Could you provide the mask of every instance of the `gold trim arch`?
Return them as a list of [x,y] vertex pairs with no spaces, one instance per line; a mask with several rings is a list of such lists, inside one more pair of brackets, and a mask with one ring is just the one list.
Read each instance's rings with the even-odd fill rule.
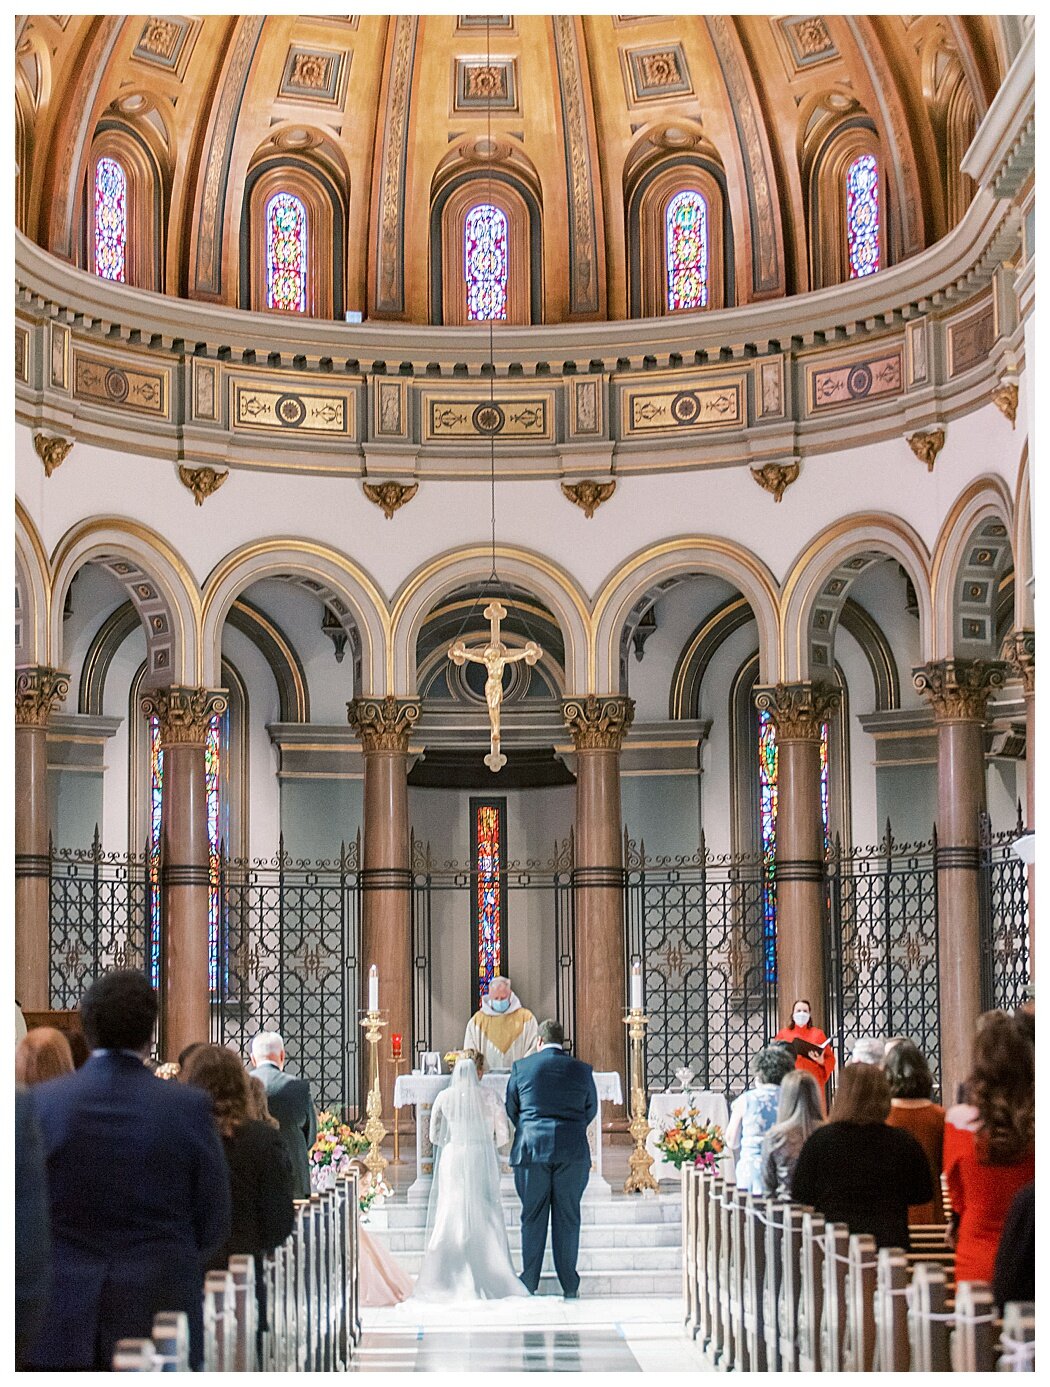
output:
[[16,661],[28,664],[50,664],[50,637],[49,620],[51,577],[47,554],[33,521],[20,503],[16,500],[15,559],[15,574],[20,594],[20,622],[21,638],[16,649]]
[[[198,684],[202,682],[200,593],[188,564],[162,537],[146,525],[107,515],[84,521],[70,529],[59,542],[53,555],[50,615],[51,652],[60,668],[63,657],[63,610],[66,591],[75,573],[86,563],[110,557],[124,558],[138,567],[156,585],[169,620],[171,657],[161,677],[155,668],[149,686],[165,683]],[[143,616],[148,646],[152,634]],[[142,610],[133,593],[128,592],[142,616]]]
[[[788,569],[781,606],[782,666],[780,678],[787,682],[807,680],[815,675],[810,666],[810,628],[814,607],[826,581],[843,562],[864,552],[879,552],[901,564],[912,579],[919,607],[920,647],[923,662],[929,661],[933,627],[929,550],[919,535],[907,522],[888,514],[862,513],[838,520],[813,537]],[[817,672],[826,677],[827,670]]]
[[1015,572],[1015,607],[1014,624],[1017,629],[1034,629],[1035,623],[1033,581],[1032,528],[1031,497],[1028,439],[1026,439],[1020,459],[1015,496],[1012,544]]
[[972,482],[957,498],[940,529],[933,553],[931,585],[934,611],[934,629],[933,650],[927,659],[938,660],[952,658],[954,654],[954,614],[957,580],[967,547],[976,528],[985,520],[996,519],[1004,524],[1012,541],[1014,533],[1014,507],[1006,484],[1000,476],[986,474]]
[[390,621],[383,595],[370,577],[345,555],[325,545],[302,539],[279,537],[247,543],[224,557],[205,579],[203,595],[203,650],[207,677],[202,682],[209,686],[221,669],[221,644],[223,625],[234,602],[252,583],[290,573],[310,578],[331,589],[350,609],[361,639],[361,688],[355,692],[360,696],[379,696],[389,691],[386,674]]
[[[415,571],[399,590],[392,607],[392,666],[389,677],[393,691],[401,698],[416,694],[416,648],[420,629],[433,607],[447,594],[474,581],[482,583],[491,575],[492,551],[488,546],[474,546],[435,557]],[[497,547],[496,558],[499,577],[514,582],[544,601],[558,621],[565,647],[565,697],[593,691],[592,623],[587,601],[571,576],[546,557],[517,547]]]
[[619,656],[621,632],[636,601],[658,582],[674,576],[716,576],[733,585],[749,603],[758,626],[760,677],[763,682],[774,682],[779,664],[779,588],[769,568],[750,551],[732,541],[708,536],[683,536],[650,546],[627,559],[604,582],[594,606],[596,661],[596,692],[613,692],[619,688]]

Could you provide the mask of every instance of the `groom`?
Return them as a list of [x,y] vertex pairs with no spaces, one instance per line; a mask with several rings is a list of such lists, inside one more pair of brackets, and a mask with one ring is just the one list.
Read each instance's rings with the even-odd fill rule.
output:
[[566,1300],[578,1298],[579,1278],[576,1268],[581,1223],[580,1204],[589,1176],[591,1159],[586,1130],[599,1108],[592,1067],[568,1055],[563,1049],[564,1033],[559,1023],[548,1019],[539,1025],[539,1052],[513,1063],[506,1093],[506,1111],[516,1130],[510,1160],[522,1206],[523,1285],[534,1295],[538,1288],[550,1220],[555,1268]]

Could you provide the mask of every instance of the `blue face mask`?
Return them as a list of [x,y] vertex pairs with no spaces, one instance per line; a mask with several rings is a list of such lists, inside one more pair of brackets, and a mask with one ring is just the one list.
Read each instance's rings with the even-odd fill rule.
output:
[[510,1005],[510,998],[503,999],[490,999],[489,1005],[492,1011],[498,1013],[505,1013],[508,1009]]

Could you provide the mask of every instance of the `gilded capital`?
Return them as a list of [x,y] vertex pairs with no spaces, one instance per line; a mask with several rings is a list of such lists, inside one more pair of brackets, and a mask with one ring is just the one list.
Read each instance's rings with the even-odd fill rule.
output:
[[573,737],[575,750],[619,750],[633,721],[635,705],[631,698],[619,696],[600,696],[589,694],[585,698],[566,700],[563,704],[563,718]]
[[1007,666],[1009,676],[1020,679],[1023,683],[1026,695],[1033,694],[1035,689],[1035,632],[1029,629],[1017,629],[1010,632],[1004,641],[1001,655]]
[[983,722],[990,693],[1003,688],[1008,672],[1005,662],[973,659],[933,661],[912,671],[914,687],[931,703],[936,721],[940,723],[967,721]]
[[51,714],[67,695],[69,687],[69,675],[49,667],[36,665],[17,667],[15,673],[15,726],[28,726],[47,727]]
[[824,722],[840,708],[841,694],[837,687],[820,682],[802,681],[794,683],[781,683],[755,687],[754,698],[757,709],[767,713],[775,726],[779,740],[819,742]]
[[141,698],[141,711],[148,718],[157,717],[159,725],[161,747],[178,745],[205,745],[209,726],[212,720],[224,712],[229,704],[226,690],[175,685],[148,691]]
[[348,721],[361,738],[364,753],[378,751],[407,752],[410,733],[422,713],[419,701],[405,701],[389,695],[380,699],[355,699],[347,703]]

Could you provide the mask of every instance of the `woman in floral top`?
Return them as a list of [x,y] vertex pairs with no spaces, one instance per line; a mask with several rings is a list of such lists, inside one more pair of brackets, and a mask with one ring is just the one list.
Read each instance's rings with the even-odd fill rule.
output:
[[775,1043],[760,1050],[752,1062],[756,1083],[732,1103],[726,1137],[727,1146],[733,1150],[736,1163],[736,1184],[739,1189],[759,1195],[763,1193],[761,1153],[763,1138],[776,1121],[781,1081],[794,1068],[795,1055],[786,1047]]

